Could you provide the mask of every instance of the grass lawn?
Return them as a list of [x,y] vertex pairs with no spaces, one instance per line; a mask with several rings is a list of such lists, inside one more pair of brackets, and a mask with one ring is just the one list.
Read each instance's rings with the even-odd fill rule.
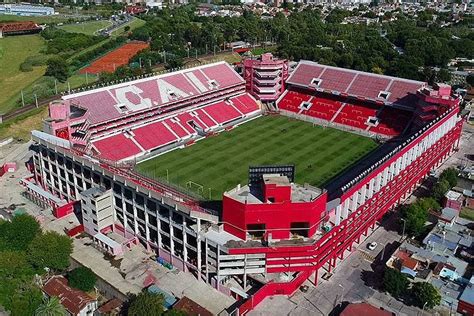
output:
[[466,208],[468,207],[464,207],[461,209],[460,216],[460,217],[473,221],[474,221],[474,209]]
[[31,136],[31,132],[33,129],[42,130],[42,120],[48,116],[48,108],[38,108],[31,111],[27,112],[16,118],[0,125],[0,140],[12,137],[17,140],[25,141],[29,140]]
[[261,55],[264,53],[271,52],[275,52],[276,50],[276,46],[270,46],[265,48],[261,47],[255,48],[251,50],[252,54],[256,56]]
[[81,33],[89,35],[94,35],[95,32],[108,26],[112,24],[110,23],[112,22],[101,20],[97,21],[90,21],[81,23],[71,24],[67,24],[59,27],[62,29],[69,32],[77,33]]
[[221,199],[223,192],[234,187],[239,183],[246,185],[249,165],[296,164],[296,182],[302,184],[306,182],[316,186],[320,186],[351,165],[367,153],[378,146],[372,139],[334,129],[315,126],[309,123],[290,119],[283,116],[267,116],[246,123],[230,131],[200,141],[190,147],[175,150],[171,152],[143,162],[137,165],[136,169],[147,176],[165,179],[168,170],[170,182],[185,187],[188,182],[192,181],[203,186],[203,193],[208,197],[210,187],[213,199]]
[[18,36],[7,37],[0,39],[0,112],[6,113],[15,107],[15,103],[8,102],[12,97],[20,93],[21,90],[32,83],[44,74],[45,67],[34,67],[32,72],[21,72],[19,68],[22,63],[30,56],[39,55],[44,45],[44,40],[38,35],[24,35]]

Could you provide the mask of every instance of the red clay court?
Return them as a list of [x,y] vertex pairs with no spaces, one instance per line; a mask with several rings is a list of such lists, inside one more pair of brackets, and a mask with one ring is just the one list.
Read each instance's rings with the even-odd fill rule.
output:
[[116,68],[128,64],[129,60],[138,53],[143,50],[149,47],[148,43],[137,41],[131,42],[124,45],[96,60],[88,66],[80,70],[81,74],[89,73],[90,74],[98,74],[102,72],[114,72]]

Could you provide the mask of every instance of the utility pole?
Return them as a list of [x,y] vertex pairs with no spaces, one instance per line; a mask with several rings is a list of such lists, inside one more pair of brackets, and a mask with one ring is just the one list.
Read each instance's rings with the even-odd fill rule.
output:
[[35,98],[35,102],[37,109],[38,107],[38,101],[37,96],[38,95],[34,94]]
[[21,96],[22,102],[22,106],[25,106],[24,97],[23,90],[21,90]]
[[402,218],[401,221],[403,221],[402,237],[403,240],[404,238],[405,232],[406,220]]
[[55,94],[58,94],[57,83],[57,79],[55,79],[54,82],[55,90]]

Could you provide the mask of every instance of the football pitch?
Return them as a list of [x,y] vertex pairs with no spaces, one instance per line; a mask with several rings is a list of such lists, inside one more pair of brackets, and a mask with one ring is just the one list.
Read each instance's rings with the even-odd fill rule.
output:
[[136,166],[137,171],[149,177],[164,180],[201,194],[205,199],[218,200],[222,199],[222,193],[233,188],[238,184],[246,184],[248,176],[248,167],[256,165],[269,165],[292,164],[296,165],[296,182],[300,184],[308,183],[315,186],[321,186],[336,175],[353,164],[366,154],[377,147],[377,143],[372,139],[335,129],[315,126],[310,123],[300,121],[281,116],[265,116],[246,123],[229,131],[224,132],[216,136],[206,138],[189,147],[178,149],[152,159],[144,161]]

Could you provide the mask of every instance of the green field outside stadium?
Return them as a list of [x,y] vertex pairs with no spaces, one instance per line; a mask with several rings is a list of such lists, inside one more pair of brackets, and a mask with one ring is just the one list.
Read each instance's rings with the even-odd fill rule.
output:
[[221,133],[217,136],[206,138],[187,148],[179,149],[146,161],[137,165],[136,170],[149,177],[159,178],[200,193],[207,199],[211,196],[213,200],[221,199],[224,191],[234,188],[238,184],[247,184],[248,165],[263,165],[296,164],[296,182],[301,184],[306,183],[316,186],[320,186],[354,163],[366,154],[377,147],[377,143],[372,139],[335,129],[316,126],[309,123],[287,118],[283,116],[266,116],[246,123],[230,131]]

